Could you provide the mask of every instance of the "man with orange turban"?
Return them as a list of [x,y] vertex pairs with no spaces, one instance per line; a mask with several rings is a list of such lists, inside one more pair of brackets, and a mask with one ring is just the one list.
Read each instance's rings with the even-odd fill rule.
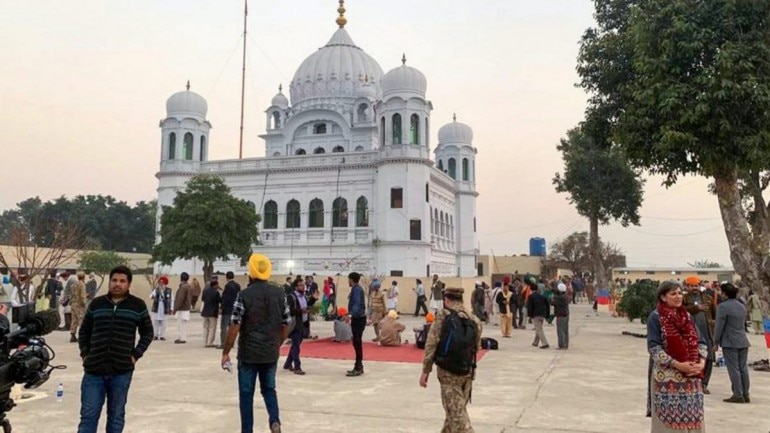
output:
[[[257,377],[259,380],[261,393],[268,413],[270,433],[281,433],[281,426],[275,379],[280,345],[287,337],[291,321],[284,292],[281,287],[268,283],[272,269],[271,261],[265,256],[260,254],[252,254],[248,262],[249,284],[247,288],[239,293],[233,306],[231,321],[221,360],[222,367],[229,370],[231,366],[229,353],[235,342],[236,337],[240,334],[238,352],[238,378],[241,426],[242,433],[252,433],[254,420],[253,403]],[[299,323],[294,326],[303,326]]]
[[701,279],[696,276],[688,276],[684,282],[684,287],[686,292],[683,299],[683,304],[685,308],[692,316],[698,332],[706,342],[708,356],[704,372],[704,376],[702,380],[703,390],[705,394],[710,394],[708,387],[713,368],[714,359],[715,355],[713,351],[713,341],[716,312],[714,308],[713,298],[700,290]]

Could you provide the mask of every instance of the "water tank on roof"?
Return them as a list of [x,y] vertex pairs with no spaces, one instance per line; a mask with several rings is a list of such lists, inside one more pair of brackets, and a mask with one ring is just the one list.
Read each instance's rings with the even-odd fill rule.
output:
[[539,237],[534,237],[529,239],[529,256],[537,256],[546,257],[546,239]]

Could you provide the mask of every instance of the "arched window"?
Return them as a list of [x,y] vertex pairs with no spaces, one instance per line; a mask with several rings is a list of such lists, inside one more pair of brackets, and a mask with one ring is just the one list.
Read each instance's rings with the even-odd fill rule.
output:
[[419,144],[419,129],[420,119],[418,114],[412,114],[410,118],[410,144]]
[[324,228],[324,209],[322,200],[316,198],[310,202],[309,209],[309,221],[308,228]]
[[453,216],[451,215],[449,215],[449,222],[448,227],[449,231],[448,236],[449,237],[452,239],[454,239],[454,231]]
[[168,158],[170,160],[176,159],[176,134],[172,132],[169,136]]
[[368,202],[366,197],[362,196],[358,198],[356,205],[356,227],[368,227]]
[[323,154],[325,153],[325,149],[321,147],[318,147],[314,149],[313,153],[316,154]]
[[280,114],[278,111],[274,111],[273,113],[272,111],[271,122],[271,129],[280,129],[281,127],[281,123]]
[[434,226],[435,224],[434,232],[437,236],[439,233],[439,214],[437,209],[434,209],[433,214]]
[[367,122],[368,121],[367,117],[367,113],[368,105],[364,103],[363,103],[358,106],[357,115],[358,118],[358,122],[363,123]]
[[401,118],[400,114],[397,113],[392,116],[392,136],[393,140],[392,144],[396,145],[397,144],[402,144],[402,127]]
[[462,180],[464,181],[468,181],[469,179],[469,161],[467,158],[463,158],[462,163]]
[[438,163],[438,169],[442,172],[444,172],[444,169],[443,160],[439,160]]
[[266,202],[264,207],[263,224],[263,229],[277,229],[278,223],[278,207],[276,201],[271,200]]
[[448,174],[451,178],[456,179],[456,162],[454,158],[450,158],[448,161]]
[[348,227],[348,207],[346,199],[339,197],[333,201],[333,219],[332,223],[333,227]]
[[206,137],[202,135],[201,134],[200,141],[200,161],[205,161],[206,159],[206,150],[207,152],[206,145]]
[[275,151],[272,156],[275,157],[281,156],[281,155],[280,151]]
[[185,134],[184,138],[183,151],[185,160],[193,160],[193,134],[189,132]]
[[440,214],[440,218],[439,233],[442,238],[445,234],[444,221],[444,214],[442,211]]
[[430,144],[430,128],[429,117],[426,117],[425,122],[425,128],[426,146]]
[[306,151],[304,149],[300,148],[295,151],[295,155],[306,155]]
[[430,224],[430,228],[431,234],[434,234],[434,225],[433,210],[431,205],[429,213],[431,219]]
[[332,150],[333,153],[343,153],[344,151],[344,147],[340,146],[335,146]]
[[359,145],[360,146],[356,146],[355,151],[358,152],[363,151],[364,149],[364,147]]
[[313,128],[313,134],[318,135],[327,133],[327,127],[325,123],[321,123],[319,124],[315,124]]
[[386,123],[384,115],[381,119],[380,126],[380,146],[384,146],[385,144],[386,130]]
[[300,228],[300,203],[296,200],[292,199],[287,203],[286,210],[286,229],[296,228]]

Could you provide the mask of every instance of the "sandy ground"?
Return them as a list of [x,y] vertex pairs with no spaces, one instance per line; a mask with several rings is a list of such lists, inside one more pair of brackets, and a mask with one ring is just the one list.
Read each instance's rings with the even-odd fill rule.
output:
[[[622,331],[645,332],[640,324],[593,314],[586,304],[573,308],[569,351],[541,350],[531,347],[532,330],[514,330],[513,340],[500,340],[500,350],[489,353],[480,364],[469,411],[476,433],[525,432],[554,433],[584,432],[629,433],[649,431],[650,420],[644,417],[647,357],[644,340],[620,335]],[[443,420],[438,384],[433,375],[427,389],[418,388],[419,364],[366,362],[364,377],[346,378],[344,374],[353,362],[305,359],[302,364],[308,375],[301,377],[279,370],[278,391],[284,432],[334,432],[353,431],[359,433],[392,432],[415,433],[440,431]],[[158,433],[239,432],[239,419],[236,375],[225,372],[219,368],[220,350],[202,348],[202,320],[194,313],[188,345],[175,345],[171,342],[176,336],[175,322],[170,323],[167,342],[154,342],[145,357],[139,362],[129,397],[126,432]],[[69,369],[57,371],[50,381],[37,390],[39,398],[25,401],[8,414],[17,433],[76,432],[79,409],[79,385],[82,373],[75,344],[68,343],[69,334],[55,331],[48,339],[57,351],[57,360]],[[752,372],[752,405],[731,405],[720,402],[731,394],[726,369],[715,369],[711,387],[712,395],[706,397],[707,431],[711,433],[769,432],[770,374]],[[267,419],[260,395],[256,395],[255,432],[267,431]],[[752,336],[751,361],[769,355],[760,336]],[[330,323],[313,322],[313,332],[323,336],[331,335]],[[57,383],[64,383],[65,397],[59,404],[54,396]],[[493,326],[485,328],[485,335],[497,338],[500,330]],[[552,346],[556,345],[555,326],[546,329]],[[409,330],[418,319],[403,317]],[[373,338],[373,329],[367,328],[365,338]]]

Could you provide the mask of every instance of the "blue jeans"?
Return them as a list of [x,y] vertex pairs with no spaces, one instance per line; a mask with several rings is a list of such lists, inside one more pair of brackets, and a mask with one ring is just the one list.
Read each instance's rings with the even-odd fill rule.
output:
[[288,368],[301,369],[300,350],[301,344],[303,340],[304,325],[301,329],[298,325],[292,332],[289,336],[291,340],[291,347],[288,355],[283,368]]
[[107,402],[107,416],[106,433],[122,433],[125,422],[125,408],[127,401],[127,397],[132,378],[133,372],[123,374],[102,376],[84,373],[81,385],[81,418],[77,433],[96,433],[101,412],[106,398]]
[[278,403],[276,391],[275,392],[277,362],[264,364],[254,364],[238,361],[238,368],[239,400],[240,403],[241,427],[241,433],[252,433],[254,421],[253,409],[255,387],[258,376],[260,385],[260,391],[264,401],[269,417],[269,425],[276,423],[280,424]]

